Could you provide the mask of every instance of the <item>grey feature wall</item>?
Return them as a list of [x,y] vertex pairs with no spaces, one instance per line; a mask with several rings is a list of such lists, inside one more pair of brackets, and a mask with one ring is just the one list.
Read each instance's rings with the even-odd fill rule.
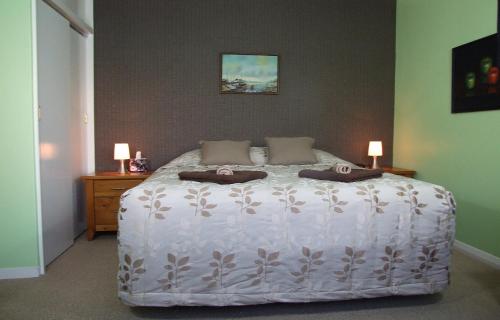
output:
[[[113,159],[113,143],[129,142],[133,154],[138,148],[151,160],[152,168],[157,168],[184,152],[198,147],[198,141],[204,139],[251,139],[254,145],[263,145],[265,136],[310,136],[316,138],[316,146],[350,161],[368,163],[367,149],[369,140],[383,140],[385,155],[379,160],[386,164],[392,163],[395,45],[395,0],[316,0],[312,1],[286,0],[148,0],[108,0],[95,2],[95,106],[96,168],[100,170],[116,170],[117,164]],[[219,94],[220,56],[222,52],[245,53],[271,53],[280,55],[280,95]]]

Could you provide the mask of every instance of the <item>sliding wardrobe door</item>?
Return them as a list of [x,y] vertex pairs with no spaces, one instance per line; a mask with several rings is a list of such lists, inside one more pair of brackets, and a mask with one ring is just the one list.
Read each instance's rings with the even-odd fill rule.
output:
[[68,27],[71,39],[71,57],[70,61],[71,75],[71,112],[69,120],[70,124],[70,154],[71,158],[70,163],[71,167],[72,187],[73,231],[73,236],[76,237],[86,230],[86,217],[83,184],[80,177],[87,174],[87,159],[86,136],[88,124],[84,120],[86,117],[86,101],[91,98],[87,94],[87,88],[85,83],[87,62],[86,47],[90,39],[83,36],[74,30]]
[[44,257],[46,265],[52,261],[72,245],[75,233],[75,228],[78,222],[75,216],[79,213],[78,202],[79,193],[77,189],[76,176],[82,173],[82,144],[80,100],[78,93],[80,77],[74,64],[79,62],[75,55],[75,33],[64,18],[40,0],[37,3],[37,44],[38,76],[38,95],[40,111],[39,126],[40,156],[40,171]]

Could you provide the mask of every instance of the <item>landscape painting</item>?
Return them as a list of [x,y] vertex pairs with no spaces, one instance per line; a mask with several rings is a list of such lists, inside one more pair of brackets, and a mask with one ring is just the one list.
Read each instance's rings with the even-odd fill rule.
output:
[[257,94],[279,94],[279,57],[275,55],[231,54],[221,54],[221,93],[234,93]]
[[452,113],[482,111],[500,109],[500,60],[498,46],[499,40],[497,34],[496,34],[453,48],[452,55]]

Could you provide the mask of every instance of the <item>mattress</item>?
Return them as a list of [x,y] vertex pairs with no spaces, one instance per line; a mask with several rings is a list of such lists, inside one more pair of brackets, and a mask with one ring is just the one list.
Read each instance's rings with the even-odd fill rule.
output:
[[267,178],[242,184],[222,185],[178,180],[177,173],[181,171],[214,169],[214,166],[199,166],[196,153],[188,153],[157,170],[148,180],[123,194],[119,214],[119,246],[118,295],[125,304],[136,306],[209,305],[214,306],[260,304],[264,303],[324,301],[399,295],[431,294],[444,289],[448,286],[451,251],[455,229],[455,206],[452,194],[441,186],[392,174],[385,174],[380,178],[351,183],[323,181],[297,177],[301,169],[325,169],[342,160],[322,151],[319,164],[311,165],[233,167],[244,170],[261,170],[269,173]]

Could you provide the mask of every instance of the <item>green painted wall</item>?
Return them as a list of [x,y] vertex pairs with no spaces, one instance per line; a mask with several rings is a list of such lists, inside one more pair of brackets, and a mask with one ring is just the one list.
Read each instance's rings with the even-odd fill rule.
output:
[[28,267],[38,265],[37,221],[36,209],[35,172],[34,165],[35,161],[33,136],[34,132],[32,106],[33,97],[32,76],[32,45],[31,0],[0,0],[0,143],[0,268]]
[[453,192],[458,203],[457,218],[457,239],[473,246],[500,257],[500,110],[483,112],[451,114],[451,48],[496,32],[497,0],[398,0],[397,9],[395,114],[394,165],[417,169],[419,179],[443,185]]

